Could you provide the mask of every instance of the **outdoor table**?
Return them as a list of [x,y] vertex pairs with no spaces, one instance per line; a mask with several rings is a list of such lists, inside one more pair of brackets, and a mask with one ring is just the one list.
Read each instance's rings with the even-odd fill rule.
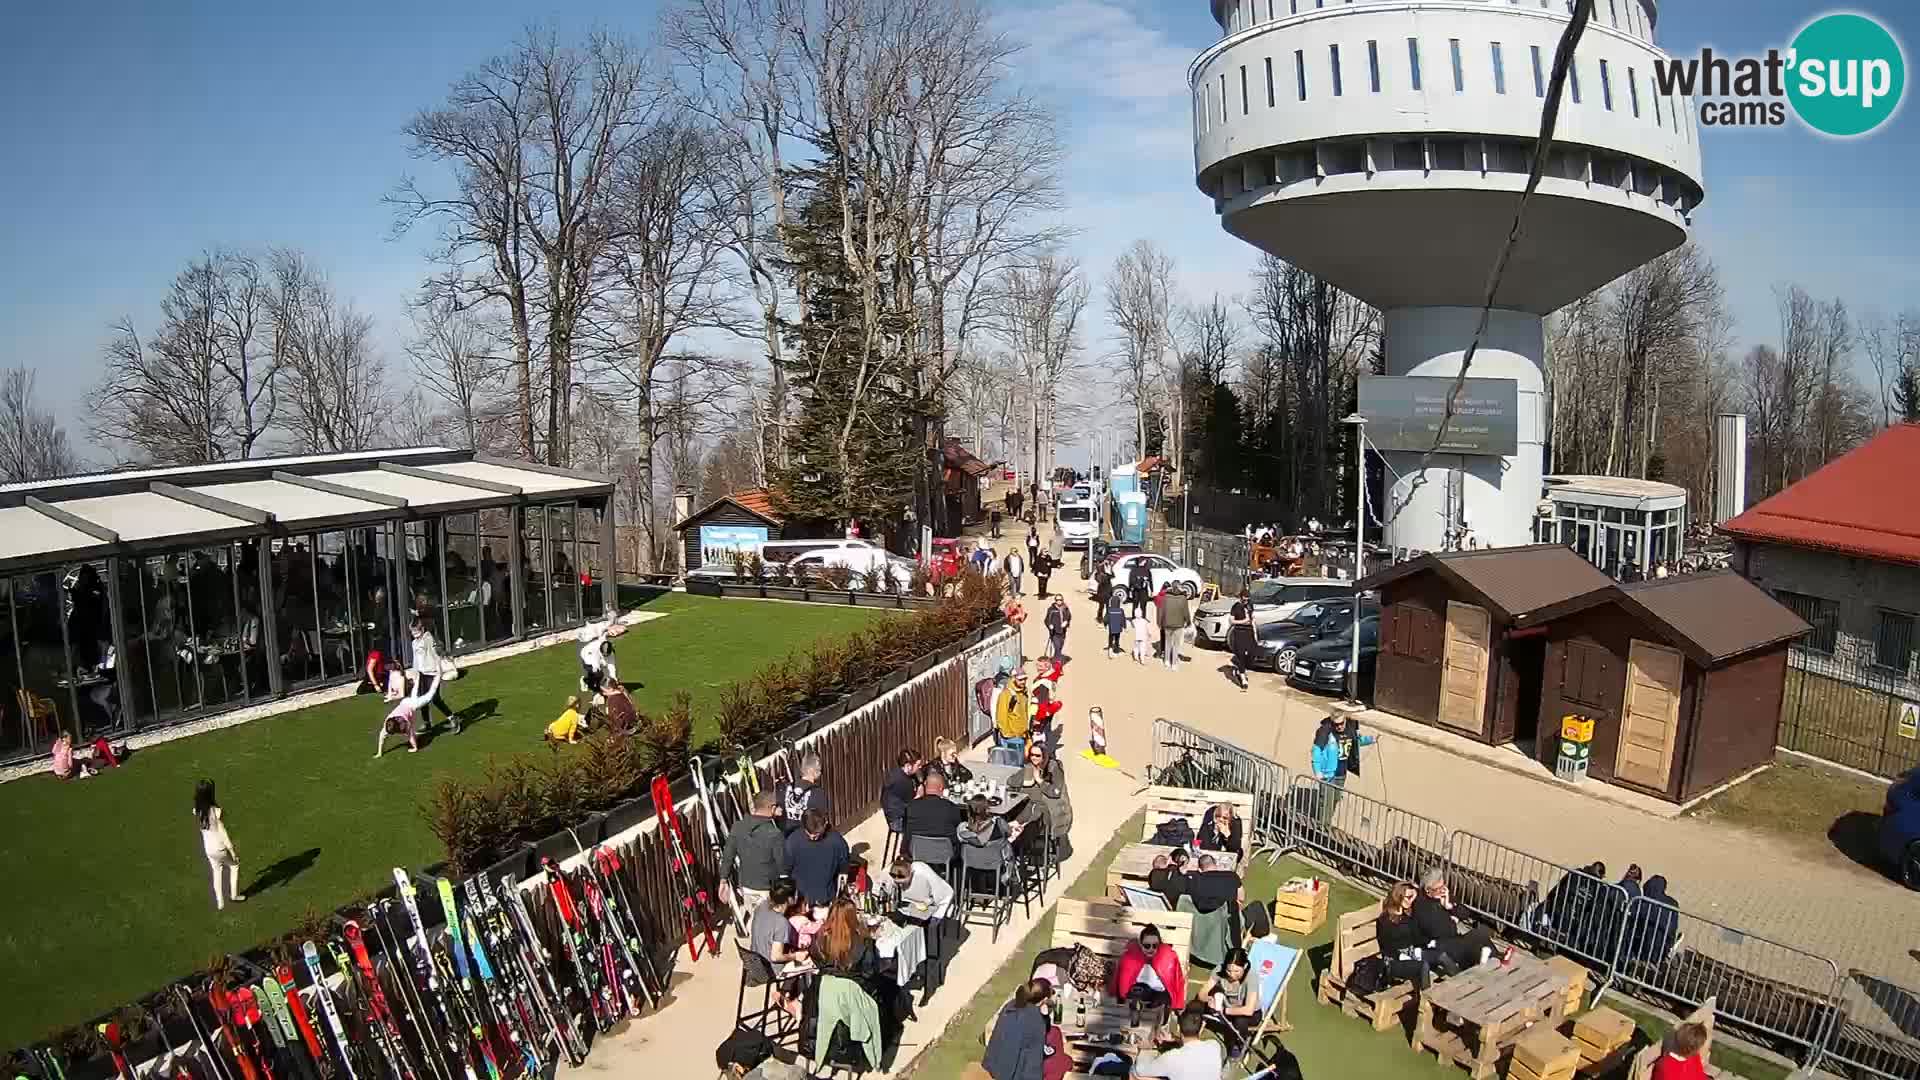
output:
[[1087,1004],[1083,1012],[1079,1007],[1085,995],[1075,991],[1070,1000],[1063,1000],[1059,1024],[1067,1054],[1075,1060],[1076,1066],[1082,1067],[1106,1052],[1120,1052],[1137,1061],[1143,1052],[1155,1049],[1158,1042],[1151,1024],[1135,1024],[1131,1007],[1113,1002],[1103,992],[1098,1002]]
[[894,959],[896,966],[896,984],[904,988],[927,957],[927,939],[924,925],[911,922],[901,926],[890,920],[882,919],[870,926],[873,943],[878,954],[883,959]]
[[[1154,859],[1159,856],[1170,854],[1178,845],[1158,845],[1147,843],[1138,843],[1124,846],[1109,867],[1107,885],[1110,894],[1123,881],[1131,880],[1146,881],[1149,877]],[[1235,852],[1200,852],[1192,854],[1187,867],[1190,872],[1196,868],[1199,854],[1211,855],[1215,860],[1217,870],[1235,871],[1239,861]]]
[[[1512,1045],[1534,1022],[1557,1024],[1565,1015],[1571,976],[1530,955],[1516,950],[1509,963],[1479,966],[1440,981],[1419,995],[1417,1024],[1411,1041],[1414,1051],[1431,1050],[1443,1061],[1449,1060],[1468,1069],[1472,1080],[1493,1078],[1501,1050]],[[1467,1036],[1473,1036],[1474,1046],[1469,1050]]]
[[[998,784],[1010,784],[1021,770],[1017,767],[986,764],[971,765],[975,780],[986,780]],[[1009,790],[1005,797],[998,800],[990,807],[990,813],[996,816],[1008,816],[1021,808],[1028,800],[1028,796],[1021,792]],[[946,798],[964,807],[970,801],[964,794],[967,784],[956,784],[949,788]]]

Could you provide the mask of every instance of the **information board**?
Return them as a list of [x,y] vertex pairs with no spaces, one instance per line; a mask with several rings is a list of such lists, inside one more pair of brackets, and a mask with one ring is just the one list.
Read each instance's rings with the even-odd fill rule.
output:
[[[1366,438],[1379,450],[1496,456],[1507,456],[1518,452],[1517,384],[1514,380],[1417,376],[1362,376],[1359,382],[1359,412],[1366,420]],[[1447,399],[1458,381],[1460,386],[1450,419],[1447,415]]]

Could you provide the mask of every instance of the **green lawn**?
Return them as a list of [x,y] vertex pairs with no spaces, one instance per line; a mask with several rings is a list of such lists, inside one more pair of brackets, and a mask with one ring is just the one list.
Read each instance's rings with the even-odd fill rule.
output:
[[[108,1010],[206,964],[211,958],[274,938],[311,910],[326,911],[390,883],[390,867],[435,863],[442,853],[417,808],[420,797],[442,774],[479,774],[489,758],[540,747],[540,733],[575,689],[579,664],[574,646],[562,645],[472,668],[447,687],[446,699],[470,724],[459,737],[443,735],[414,755],[393,739],[385,757],[372,761],[372,736],[385,705],[371,696],[326,704],[140,751],[123,768],[80,783],[40,776],[0,785],[1,852],[8,881],[0,896],[0,1047],[10,1047]],[[668,616],[637,625],[619,640],[619,665],[643,711],[662,706],[680,689],[707,704],[724,685],[817,638],[858,628],[874,616],[870,609],[715,599],[664,593],[644,605]],[[248,902],[216,914],[190,808],[194,783],[202,777],[214,778],[239,857]],[[705,721],[693,732],[696,745],[712,733]]]
[[[1315,1000],[1316,973],[1327,965],[1338,915],[1375,902],[1377,898],[1336,879],[1330,881],[1329,918],[1321,930],[1307,939],[1281,931],[1280,942],[1308,949],[1305,965],[1296,971],[1289,988],[1288,1017],[1294,1029],[1283,1037],[1308,1078],[1337,1077],[1341,1080],[1460,1080],[1466,1073],[1456,1066],[1440,1064],[1432,1054],[1416,1055],[1409,1049],[1407,1033],[1398,1028],[1376,1034],[1367,1025]],[[909,1075],[916,1080],[957,1080],[969,1062],[978,1062],[983,1049],[980,1038],[994,1010],[1002,1006],[1031,969],[1034,959],[1051,941],[1053,917],[1051,910],[1020,944],[1014,954],[958,1016],[946,1034],[917,1061]],[[1096,899],[1104,891],[1106,869],[1120,849],[1140,834],[1138,817],[1126,823],[1093,863],[1068,889],[1067,896]],[[1269,896],[1290,876],[1326,875],[1325,871],[1290,857],[1269,865],[1262,858],[1255,861],[1248,877],[1248,896]],[[1788,1072],[1770,1063],[1716,1044],[1712,1061],[1748,1080],[1781,1080]],[[1651,1038],[1663,1035],[1668,1025],[1645,1009],[1624,1009]],[[1205,968],[1191,968],[1189,984],[1196,995],[1210,974]]]

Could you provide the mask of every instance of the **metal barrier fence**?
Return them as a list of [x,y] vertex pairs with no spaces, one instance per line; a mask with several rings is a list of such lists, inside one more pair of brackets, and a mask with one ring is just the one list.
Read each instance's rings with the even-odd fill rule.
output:
[[1815,1058],[1835,1025],[1845,1018],[1839,969],[1832,960],[1677,909],[1640,895],[1627,906],[1614,964],[1618,980],[1690,1009],[1714,998],[1716,1015]]
[[1448,855],[1455,872],[1502,884],[1503,888],[1483,890],[1483,904],[1459,900],[1484,919],[1591,965],[1602,975],[1601,991],[1611,982],[1629,894],[1619,885],[1459,829],[1449,836]]
[[[1920,764],[1920,744],[1902,734],[1902,724],[1920,698],[1920,673],[1880,666],[1857,654],[1828,655],[1797,645],[1789,649],[1789,664],[1781,706],[1780,745],[1891,779]],[[1907,656],[1912,645],[1898,638],[1886,647],[1890,653]]]
[[1846,976],[1859,993],[1884,1012],[1899,1035],[1869,1029],[1845,1017],[1839,1018],[1828,1040],[1822,1064],[1830,1071],[1840,1071],[1843,1066],[1860,1075],[1895,1080],[1920,1080],[1920,1023],[1920,993],[1853,968]]
[[[1573,957],[1597,970],[1602,990],[1615,983],[1643,997],[1687,1009],[1713,998],[1719,1018],[1813,1067],[1822,1065],[1881,1080],[1920,1080],[1920,993],[1854,970],[1844,976],[1830,959],[1629,893],[1618,885],[1464,831],[1449,832],[1433,820],[1308,777],[1292,777],[1277,763],[1180,723],[1156,719],[1152,783],[1199,779],[1216,788],[1255,794],[1255,834],[1264,846],[1304,852],[1381,885],[1413,879],[1432,865],[1445,871],[1456,904],[1519,937]],[[1848,1013],[1849,979],[1879,1010],[1870,1029]]]

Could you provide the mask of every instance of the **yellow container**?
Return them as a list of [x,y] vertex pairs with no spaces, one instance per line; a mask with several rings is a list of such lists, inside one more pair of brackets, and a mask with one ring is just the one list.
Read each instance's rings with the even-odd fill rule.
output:
[[1569,715],[1562,718],[1561,738],[1569,741],[1585,743],[1593,740],[1596,720],[1589,718]]

